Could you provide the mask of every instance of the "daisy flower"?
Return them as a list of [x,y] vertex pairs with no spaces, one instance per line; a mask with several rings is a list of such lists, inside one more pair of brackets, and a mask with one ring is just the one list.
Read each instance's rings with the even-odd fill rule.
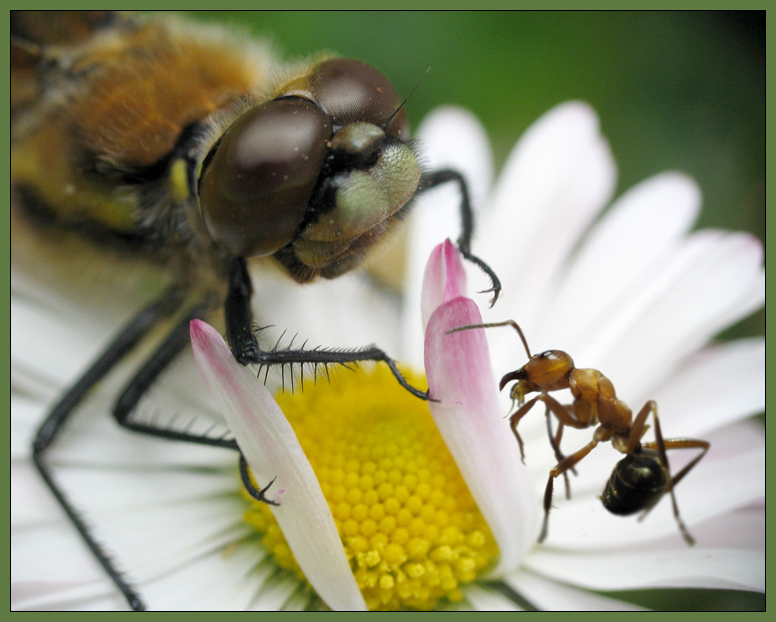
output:
[[[764,590],[764,434],[748,417],[764,408],[764,343],[762,338],[715,344],[712,336],[764,304],[764,275],[761,246],[748,235],[717,231],[689,232],[700,206],[700,193],[691,178],[670,172],[645,181],[609,205],[615,182],[615,166],[592,109],[573,102],[553,109],[526,132],[491,190],[488,143],[476,122],[458,110],[440,110],[420,130],[430,164],[464,170],[480,213],[475,249],[502,277],[503,293],[493,309],[478,310],[483,274],[462,264],[451,246],[437,244],[457,232],[456,195],[443,187],[421,198],[411,220],[405,295],[399,300],[358,275],[304,288],[290,287],[272,272],[254,274],[262,318],[283,323],[314,343],[347,347],[376,342],[406,365],[411,383],[423,385],[413,370],[426,369],[431,395],[441,401],[428,405],[407,395],[388,374],[339,372],[296,395],[270,395],[250,372],[234,363],[217,336],[201,323],[191,327],[197,360],[261,487],[276,479],[266,493],[281,506],[253,505],[240,494],[233,452],[137,436],[118,429],[106,414],[131,369],[105,379],[51,455],[58,476],[103,542],[153,609],[299,609],[322,603],[337,609],[441,606],[478,609],[625,609],[634,607],[601,591],[688,587]],[[123,609],[122,598],[87,551],[35,473],[29,459],[31,439],[45,410],[93,359],[129,310],[117,297],[41,286],[35,275],[15,265],[12,276],[12,608]],[[680,510],[698,545],[685,546],[666,500],[643,521],[608,515],[597,497],[620,454],[603,444],[579,464],[569,501],[557,493],[546,540],[538,545],[542,492],[554,460],[540,414],[529,415],[519,424],[526,452],[526,467],[505,419],[510,400],[497,392],[496,378],[526,362],[517,336],[495,329],[445,335],[450,326],[484,321],[517,320],[534,352],[557,347],[570,352],[578,365],[600,369],[613,381],[620,398],[637,410],[648,398],[658,401],[665,436],[709,439],[712,449],[676,489]],[[189,355],[157,384],[151,413],[182,413],[198,426],[216,416]],[[569,431],[562,438],[566,454],[590,440],[591,431]],[[674,471],[684,457],[668,454]]]

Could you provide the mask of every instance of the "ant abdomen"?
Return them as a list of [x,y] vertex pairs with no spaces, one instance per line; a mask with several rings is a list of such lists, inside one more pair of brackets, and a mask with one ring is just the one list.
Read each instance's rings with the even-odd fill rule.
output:
[[614,515],[630,515],[650,508],[664,494],[667,483],[666,471],[659,461],[659,455],[657,451],[643,447],[628,455],[617,463],[607,483],[601,496],[601,500],[605,508]]

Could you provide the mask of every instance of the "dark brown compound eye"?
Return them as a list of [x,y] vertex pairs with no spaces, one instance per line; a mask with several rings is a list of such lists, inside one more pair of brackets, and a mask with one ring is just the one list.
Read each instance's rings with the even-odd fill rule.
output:
[[[370,123],[384,129],[386,135],[408,139],[408,126],[403,109],[391,118],[401,105],[402,100],[387,78],[372,66],[357,60],[344,58],[337,58],[322,62],[314,69],[310,78],[311,94],[331,118],[336,128],[359,122]],[[389,118],[391,123],[384,127]]]
[[246,112],[230,126],[204,162],[199,182],[200,208],[209,234],[218,245],[232,254],[244,257],[269,255],[287,245],[300,227],[326,156],[327,143],[332,133],[331,122],[325,113],[313,103],[298,98],[286,98],[265,103]]

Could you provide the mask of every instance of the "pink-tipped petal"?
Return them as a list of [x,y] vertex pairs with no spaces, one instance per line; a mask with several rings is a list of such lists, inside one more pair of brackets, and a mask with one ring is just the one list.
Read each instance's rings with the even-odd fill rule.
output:
[[306,578],[329,607],[336,610],[365,610],[366,606],[350,568],[332,516],[315,475],[288,421],[267,390],[247,369],[237,363],[218,332],[204,322],[196,320],[191,323],[191,335],[196,362],[219,410],[225,418],[257,481],[262,485],[277,477],[268,494],[284,491],[280,506],[271,508],[278,523]]
[[[403,361],[421,367],[423,362],[422,344],[425,327],[420,315],[423,277],[429,256],[436,245],[446,238],[457,239],[461,232],[461,190],[456,182],[448,182],[422,193],[418,196],[409,218],[405,260],[406,266],[402,299],[402,340],[401,357]],[[428,170],[452,169],[462,174],[467,183],[471,205],[477,224],[492,181],[492,157],[487,135],[477,119],[467,111],[452,107],[442,107],[430,113],[418,129],[417,135],[423,160]]]
[[457,297],[465,295],[466,291],[466,277],[460,254],[454,244],[449,239],[434,248],[426,266],[422,291],[421,307],[423,326],[427,326],[432,313],[443,303]]
[[432,415],[473,496],[499,545],[501,556],[491,575],[498,576],[515,568],[535,541],[538,502],[535,498],[527,469],[521,462],[517,444],[502,416],[498,400],[497,385],[491,369],[486,341],[482,329],[469,330],[446,334],[449,329],[463,325],[482,322],[476,303],[467,298],[457,297],[442,304],[432,315],[427,327],[425,343],[425,365],[431,397],[441,401],[429,403]]

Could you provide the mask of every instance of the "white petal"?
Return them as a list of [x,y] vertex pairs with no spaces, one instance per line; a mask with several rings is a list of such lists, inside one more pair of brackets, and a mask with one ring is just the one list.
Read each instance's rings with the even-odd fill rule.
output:
[[11,582],[11,609],[15,611],[25,610],[30,611],[123,611],[127,609],[126,602],[117,592],[109,586],[106,580],[104,584],[86,583],[81,583],[74,581],[57,582],[39,581],[29,582]]
[[[247,610],[266,578],[254,570],[262,561],[262,553],[260,548],[242,540],[228,549],[214,551],[176,565],[172,570],[143,585],[143,592],[152,608],[158,610]],[[271,567],[272,561],[264,565]]]
[[218,333],[204,323],[195,321],[192,325],[192,339],[196,359],[204,377],[229,424],[258,482],[267,482],[277,477],[269,496],[280,496],[280,506],[271,509],[288,543],[307,579],[322,599],[334,610],[365,610],[366,606],[349,566],[332,516],[313,471],[288,421],[262,384],[246,369],[237,363]]
[[[701,201],[700,191],[693,179],[679,173],[671,172],[658,175],[634,187],[616,201],[585,238],[568,271],[555,291],[532,340],[538,352],[561,344],[569,351],[577,351],[580,342],[608,320],[622,304],[640,290],[642,281],[663,261],[666,253],[674,249],[697,217]],[[572,309],[574,322],[567,321]]]
[[250,609],[254,611],[281,611],[289,600],[299,588],[299,582],[292,576],[278,574],[269,578],[259,591]]
[[763,499],[733,512],[729,512],[718,515],[693,527],[693,534],[699,542],[724,542],[727,547],[758,552],[763,550],[766,545],[766,519]]
[[763,591],[765,586],[764,577],[765,565],[764,552],[718,549],[695,548],[684,550],[664,550],[637,552],[567,553],[551,551],[546,549],[538,550],[528,558],[525,565],[533,571],[547,577],[589,589],[606,591],[631,589],[695,587],[713,589],[739,589]]
[[[136,469],[129,471],[66,467],[56,469],[55,474],[58,481],[91,526],[96,539],[104,545],[120,568],[124,569],[132,580],[142,580],[156,574],[167,574],[188,560],[243,537],[249,530],[240,520],[246,504],[236,496],[237,478],[233,462],[227,473],[183,470],[176,472]],[[68,521],[59,518],[61,510],[55,508],[53,512],[32,524],[15,526],[15,534],[21,536],[27,532],[41,538],[45,530],[56,530],[56,546],[63,546],[70,542],[81,551],[82,555],[62,557],[70,566],[58,570],[60,577],[72,578],[75,561],[85,555],[90,564],[96,563]],[[42,500],[52,497],[46,490]]]
[[52,517],[61,518],[64,522],[64,515],[60,515],[61,510],[35,468],[30,461],[13,461],[11,467],[11,521],[12,529],[43,523],[51,521]]
[[520,611],[522,610],[517,603],[493,589],[473,584],[466,587],[464,591],[466,599],[474,611]]
[[11,405],[11,459],[31,458],[32,443],[36,435],[38,426],[42,423],[46,405],[37,397],[31,397],[20,393],[13,385],[12,380]]
[[426,336],[426,369],[431,397],[442,401],[429,403],[431,413],[477,504],[499,545],[500,557],[493,577],[515,568],[536,537],[536,504],[525,466],[521,463],[516,443],[498,412],[496,386],[490,366],[484,337],[480,329],[444,334],[450,328],[479,322],[481,318],[475,304],[469,299],[459,297],[445,303],[436,310],[429,321]]
[[[11,360],[15,375],[20,372],[33,373],[43,381],[56,386],[64,386],[79,377],[97,355],[102,344],[91,334],[84,331],[61,329],[63,321],[67,322],[69,318],[56,315],[47,307],[34,304],[29,300],[16,296],[12,300]],[[110,334],[95,327],[95,332],[107,341]],[[79,324],[71,321],[71,325],[74,329]],[[67,361],[68,365],[63,365],[62,361]]]
[[[442,106],[431,111],[424,119],[417,132],[421,159],[426,169],[431,171],[448,168],[458,171],[466,178],[469,189],[472,206],[476,211],[482,208],[492,182],[493,172],[492,156],[489,141],[484,129],[478,119],[469,111],[451,106]],[[459,201],[457,192],[452,203],[457,210]],[[453,219],[460,225],[460,215],[456,212]],[[447,201],[439,207],[447,205]]]
[[123,322],[127,321],[139,308],[137,300],[128,306],[116,308],[116,300],[109,307],[110,313],[102,306],[91,308],[78,298],[68,299],[42,287],[20,269],[12,272],[11,339],[12,366],[15,374],[18,367],[60,387],[68,385],[80,376],[102,350]]
[[118,508],[104,512],[92,512],[89,517],[99,541],[108,543],[121,568],[127,569],[131,577],[141,583],[169,573],[208,552],[220,551],[249,533],[248,527],[239,523],[245,506],[241,499],[218,496],[177,503],[175,507],[131,508],[121,512]]
[[595,216],[605,206],[613,191],[615,182],[615,166],[607,143],[600,133],[598,120],[594,111],[588,105],[578,102],[569,102],[552,109],[527,130],[514,149],[502,171],[493,195],[493,208],[485,213],[478,240],[484,243],[475,247],[502,279],[504,300],[497,306],[508,310],[530,329],[535,314],[540,314],[542,298],[548,285],[568,253]]
[[689,436],[703,434],[712,429],[726,425],[763,411],[765,406],[765,343],[763,339],[755,338],[712,345],[690,356],[673,375],[654,395],[660,407],[661,418],[670,421],[671,436]]
[[21,584],[45,583],[66,585],[85,584],[101,584],[103,591],[107,592],[111,583],[104,571],[79,538],[73,536],[73,527],[63,520],[58,524],[40,525],[29,528],[15,528],[11,534],[11,573],[13,582]]
[[281,611],[295,611],[304,612],[310,603],[311,598],[309,593],[304,586],[297,585],[295,590],[282,606]]
[[[118,468],[109,470],[68,465],[57,469],[57,476],[63,486],[74,491],[75,499],[79,498],[79,491],[89,491],[95,494],[87,495],[81,492],[80,496],[89,497],[80,503],[87,506],[91,512],[108,513],[123,513],[164,511],[167,507],[168,514],[174,517],[177,512],[176,506],[188,503],[210,503],[213,498],[230,497],[225,503],[231,512],[231,504],[240,486],[238,477],[236,455],[230,451],[231,460],[227,466],[221,469],[205,468],[192,470],[185,467],[141,469],[132,467],[127,469]],[[238,510],[233,516],[232,522],[239,522],[243,510]]]
[[[101,386],[88,400],[83,413],[79,412],[61,440],[57,441],[50,451],[49,462],[56,465],[73,464],[110,468],[125,467],[145,468],[188,465],[200,467],[234,464],[234,457],[231,452],[215,451],[210,447],[185,443],[172,443],[166,439],[131,433],[119,427],[108,414],[113,406],[115,392],[103,392]],[[183,412],[180,419],[184,424],[192,416],[198,417],[200,413]],[[163,411],[162,423],[174,417],[177,411]]]
[[617,388],[618,394],[627,402],[645,400],[660,381],[670,377],[679,361],[705,343],[717,332],[761,306],[764,299],[764,280],[761,245],[754,237],[743,234],[704,231],[692,235],[678,252],[666,257],[660,270],[644,283],[639,294],[624,302],[606,324],[590,336],[589,347],[582,354],[574,355],[576,363],[604,370]]
[[627,602],[596,594],[586,590],[578,589],[524,570],[504,576],[502,580],[538,609],[550,611],[636,611],[642,608]]

